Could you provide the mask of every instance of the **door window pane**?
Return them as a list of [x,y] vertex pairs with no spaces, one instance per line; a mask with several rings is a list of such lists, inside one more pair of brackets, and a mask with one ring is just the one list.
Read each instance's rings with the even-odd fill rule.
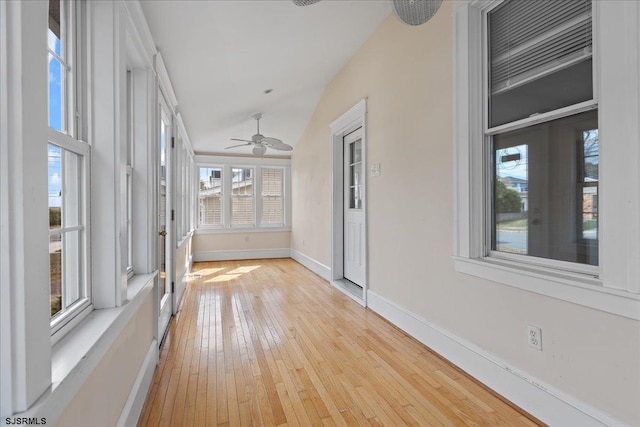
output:
[[362,209],[362,156],[361,139],[350,143],[349,152],[349,199],[349,208],[354,209]]

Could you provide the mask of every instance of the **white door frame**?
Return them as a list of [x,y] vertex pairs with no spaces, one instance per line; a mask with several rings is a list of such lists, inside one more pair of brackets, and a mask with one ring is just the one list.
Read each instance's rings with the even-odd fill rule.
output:
[[[171,163],[173,161],[172,140],[175,134],[175,123],[173,111],[170,107],[162,90],[158,89],[158,123],[157,154],[156,161],[158,165],[158,184],[157,188],[158,194],[158,209],[160,209],[160,182],[161,178],[160,161],[160,147],[159,143],[162,123],[166,119],[169,124],[169,131],[165,138],[165,187],[166,191],[165,198],[166,203],[165,208],[165,277],[165,290],[168,285],[171,289],[167,293],[158,287],[159,294],[163,296],[160,300],[158,327],[158,342],[161,346],[164,341],[163,339],[169,327],[171,319],[174,313],[174,297],[171,284],[174,280],[174,241],[173,222],[171,214],[173,207],[173,179],[172,174],[174,169]],[[163,261],[158,259],[158,269]],[[160,270],[158,276],[158,285],[160,281]],[[158,222],[158,231],[161,225]],[[156,243],[156,252],[159,246]]]
[[[330,275],[331,283],[337,288],[360,304],[366,307],[367,303],[368,275],[368,260],[367,189],[367,150],[366,99],[364,98],[343,114],[330,125],[331,130],[332,160],[332,238],[331,271]],[[363,244],[365,277],[362,286],[362,295],[359,297],[348,290],[344,276],[344,199],[343,195],[344,187],[344,160],[343,137],[348,134],[362,126],[362,132],[363,198],[362,206],[364,217],[364,240]]]

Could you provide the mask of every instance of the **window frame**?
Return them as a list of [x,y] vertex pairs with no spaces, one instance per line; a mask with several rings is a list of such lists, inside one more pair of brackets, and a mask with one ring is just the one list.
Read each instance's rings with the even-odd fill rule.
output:
[[[456,271],[506,285],[630,318],[640,319],[640,270],[631,260],[631,255],[620,255],[613,242],[623,242],[628,254],[640,254],[640,231],[634,225],[632,206],[639,206],[638,194],[622,193],[618,189],[628,187],[628,181],[638,177],[628,153],[637,153],[638,128],[625,126],[637,111],[638,98],[623,95],[638,88],[639,67],[630,65],[624,53],[637,49],[637,30],[633,35],[622,31],[598,31],[602,28],[618,27],[617,21],[626,21],[625,28],[634,28],[638,23],[638,5],[626,4],[622,7],[597,1],[592,3],[593,35],[593,70],[594,100],[493,128],[492,133],[525,124],[533,125],[558,117],[598,108],[598,127],[602,140],[606,135],[607,145],[600,145],[599,234],[599,262],[597,278],[589,271],[575,271],[573,262],[568,269],[547,260],[535,264],[508,257],[490,257],[486,250],[488,213],[486,203],[489,198],[486,167],[489,145],[485,143],[485,133],[489,131],[485,115],[486,72],[484,63],[486,56],[486,13],[502,0],[466,0],[458,4],[453,15],[454,25],[454,235],[452,260]],[[628,71],[619,78],[621,67]]]
[[[256,201],[257,187],[256,177],[258,174],[258,167],[234,164],[232,164],[227,168],[223,169],[223,175],[226,169],[230,172],[226,175],[230,178],[227,180],[229,187],[223,186],[223,197],[224,195],[224,190],[227,190],[228,203],[229,209],[229,227],[233,229],[258,228],[257,199]],[[250,224],[234,223],[233,208],[234,198],[251,199],[252,201],[252,221]],[[251,170],[251,175],[252,185],[251,194],[233,195],[233,173],[234,169],[242,171],[245,170]]]
[[[491,127],[489,116],[491,100],[489,82],[490,69],[489,58],[489,14],[508,0],[497,0],[487,4],[482,10],[482,77],[483,81],[482,92],[483,153],[483,170],[485,187],[484,214],[485,229],[483,237],[483,256],[511,262],[586,275],[598,279],[600,272],[599,266],[595,266],[527,255],[512,254],[492,249],[493,229],[493,203],[494,195],[492,139],[497,135],[532,127],[536,125],[550,122],[581,113],[598,109],[598,89],[595,77],[596,62],[598,57],[597,47],[593,44],[591,56],[594,71],[592,80],[593,94],[593,99],[496,126]],[[597,36],[593,28],[593,40]],[[595,13],[592,12],[592,19],[595,20]]]
[[[66,66],[64,81],[64,96],[62,108],[64,112],[60,131],[49,126],[47,117],[47,144],[52,144],[79,157],[79,180],[80,188],[77,196],[79,225],[73,228],[81,232],[80,240],[79,281],[81,298],[66,310],[51,318],[50,323],[52,343],[56,343],[93,310],[93,287],[91,279],[91,226],[89,213],[91,208],[90,191],[91,161],[91,145],[83,139],[85,131],[82,125],[82,119],[84,111],[84,104],[81,99],[85,83],[82,52],[84,47],[80,41],[85,30],[81,17],[86,16],[86,11],[83,2],[67,0],[59,0],[67,5],[60,8],[65,14],[65,28],[60,29],[61,34],[65,34],[66,40],[62,40]],[[47,111],[49,108],[49,94],[47,93]],[[47,55],[51,54],[47,45]]]
[[[222,222],[221,226],[202,224],[197,218],[195,232],[197,234],[209,234],[243,232],[267,232],[290,231],[291,187],[290,159],[268,158],[234,157],[205,155],[195,155],[195,163],[198,178],[194,186],[197,200],[199,197],[199,184],[200,168],[221,168],[222,172]],[[253,193],[254,205],[254,220],[252,225],[232,224],[231,190],[232,186],[231,178],[233,168],[253,169],[254,189]],[[262,225],[262,184],[261,180],[262,168],[271,169],[277,168],[283,170],[283,211],[284,223],[280,225]]]
[[[223,229],[225,225],[226,221],[226,217],[225,213],[226,209],[225,197],[224,194],[226,193],[224,189],[226,184],[226,180],[224,176],[224,165],[215,165],[211,164],[207,165],[201,165],[197,164],[196,166],[198,170],[197,193],[198,218],[197,223],[197,228],[216,229]],[[220,169],[221,178],[221,188],[222,186],[220,197],[220,216],[221,220],[219,225],[217,224],[204,224],[200,222],[200,168]]]
[[[259,208],[257,212],[258,223],[260,228],[281,228],[285,226],[286,220],[286,197],[285,193],[286,183],[286,171],[284,166],[264,166],[260,168],[258,183],[256,188],[259,192],[255,197],[260,199]],[[282,171],[281,191],[282,205],[282,222],[273,224],[264,224],[264,197],[274,197],[272,196],[264,196],[264,188],[263,171],[266,170],[278,170]]]

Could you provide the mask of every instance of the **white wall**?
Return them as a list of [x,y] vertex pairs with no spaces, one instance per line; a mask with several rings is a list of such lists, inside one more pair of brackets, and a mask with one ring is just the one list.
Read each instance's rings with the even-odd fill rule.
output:
[[88,426],[95,425],[114,426],[118,423],[130,393],[133,388],[140,368],[143,364],[151,343],[154,331],[153,312],[154,294],[150,292],[135,314],[112,344],[102,359],[64,410],[56,424],[60,426]]
[[[640,366],[640,329],[637,321],[454,272],[450,257],[453,252],[453,47],[453,2],[443,2],[441,9],[429,23],[418,27],[404,26],[391,15],[378,29],[328,85],[292,157],[292,182],[293,194],[291,248],[326,265],[331,265],[331,233],[331,137],[329,124],[362,98],[367,97],[368,113],[368,163],[381,163],[381,176],[368,179],[369,285],[371,291],[442,329],[596,410],[628,424],[637,424],[640,419]],[[527,347],[526,333],[528,323],[543,329],[543,352]]]

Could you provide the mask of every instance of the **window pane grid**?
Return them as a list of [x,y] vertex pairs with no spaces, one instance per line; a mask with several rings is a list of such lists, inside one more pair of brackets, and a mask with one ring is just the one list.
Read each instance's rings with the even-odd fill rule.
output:
[[82,155],[49,143],[48,148],[49,225],[49,259],[50,269],[49,282],[51,301],[51,309],[50,314],[53,319],[65,314],[71,306],[81,299],[85,298],[87,294],[83,276],[84,254],[85,249],[83,244],[85,232],[82,216],[83,190]]

